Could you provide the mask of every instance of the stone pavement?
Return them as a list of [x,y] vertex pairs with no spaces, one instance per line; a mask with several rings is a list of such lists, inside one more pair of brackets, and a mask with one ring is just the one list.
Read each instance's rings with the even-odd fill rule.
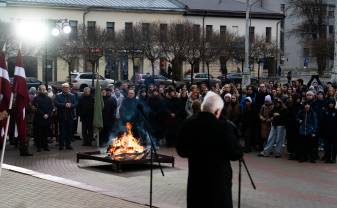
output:
[[120,208],[145,208],[145,206],[101,194],[94,192],[68,186],[46,180],[28,175],[4,169],[0,178],[1,189],[0,194],[0,208],[64,208],[62,207],[70,208],[105,208],[109,207]]
[[[325,164],[320,162],[316,164],[306,163],[300,163],[293,161],[289,161],[284,158],[258,158],[255,153],[245,155],[248,167],[252,175],[257,187],[256,191],[253,190],[244,169],[243,176],[242,207],[251,208],[337,208],[337,164]],[[76,152],[81,151],[92,151],[98,149],[94,147],[83,147],[79,145],[82,142],[78,141],[74,144],[74,151],[65,150],[61,151],[57,150],[56,144],[51,145],[51,152],[43,152],[39,153],[35,152],[33,157],[18,157],[18,150],[8,145],[4,162],[11,165],[22,167],[43,173],[68,179],[76,182],[80,182],[81,186],[95,187],[98,193],[142,204],[148,204],[149,196],[149,170],[146,168],[130,168],[121,173],[116,172],[112,170],[110,165],[101,162],[81,160],[79,164],[76,163]],[[186,207],[187,160],[178,157],[174,149],[161,148],[159,152],[169,155],[174,155],[176,158],[176,166],[173,168],[166,164],[164,170],[165,174],[164,178],[157,167],[154,172],[154,189],[153,202],[155,206],[165,208],[182,207]],[[237,199],[237,192],[238,188],[237,184],[238,166],[238,162],[233,162],[233,192],[234,202],[236,205]],[[76,187],[76,184],[69,184]]]

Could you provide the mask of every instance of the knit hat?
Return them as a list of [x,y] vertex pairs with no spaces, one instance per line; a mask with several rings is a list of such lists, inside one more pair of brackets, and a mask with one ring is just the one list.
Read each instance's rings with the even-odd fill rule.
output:
[[330,104],[334,104],[335,106],[336,102],[334,98],[329,98],[327,101],[328,106]]
[[251,97],[247,97],[246,96],[245,101],[250,101],[248,102],[252,103],[252,101]]
[[224,97],[228,97],[231,98],[233,96],[229,93],[226,93]]
[[266,95],[268,96],[265,96],[265,102],[272,102],[271,96],[270,95]]

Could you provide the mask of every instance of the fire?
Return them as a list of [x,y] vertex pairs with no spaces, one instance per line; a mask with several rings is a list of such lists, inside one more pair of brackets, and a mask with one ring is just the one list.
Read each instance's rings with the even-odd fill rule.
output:
[[142,159],[145,155],[145,149],[142,145],[141,147],[139,140],[133,136],[132,131],[132,124],[128,122],[127,124],[126,122],[126,127],[127,131],[113,140],[111,145],[109,145],[107,152],[109,156],[110,156],[115,160],[123,160],[130,159],[137,160]]

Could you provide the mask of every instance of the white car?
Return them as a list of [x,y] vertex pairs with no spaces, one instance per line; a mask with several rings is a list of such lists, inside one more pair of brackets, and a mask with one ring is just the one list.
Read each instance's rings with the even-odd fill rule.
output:
[[[86,87],[91,87],[92,85],[92,79],[94,76],[94,88],[96,85],[97,77],[96,79],[97,74],[94,74],[90,72],[73,72],[75,73],[71,73],[71,82],[75,90],[76,89],[82,91]],[[113,86],[114,82],[115,81],[111,79],[107,79],[100,75],[98,75],[99,77],[99,82],[101,87],[104,88],[111,86]],[[66,81],[69,82],[69,76]]]

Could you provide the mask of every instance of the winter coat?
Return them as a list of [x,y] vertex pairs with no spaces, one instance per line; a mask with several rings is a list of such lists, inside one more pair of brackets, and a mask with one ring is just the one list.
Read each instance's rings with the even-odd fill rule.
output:
[[287,122],[287,109],[284,107],[278,107],[278,108],[274,106],[273,111],[272,109],[272,114],[277,113],[281,114],[278,116],[273,116],[272,122],[272,126],[286,126]]
[[103,99],[104,103],[103,112],[102,110],[103,118],[103,125],[107,127],[108,126],[113,126],[113,124],[116,118],[116,116],[117,102],[115,98],[110,96],[104,96]]
[[[51,98],[44,94],[40,94],[34,98],[32,102],[32,105],[36,108],[33,122],[35,127],[47,127],[49,128],[51,124],[51,117],[53,109],[53,106]],[[49,115],[47,119],[43,118],[45,114]]]
[[92,96],[88,96],[82,95],[83,96],[79,97],[78,104],[77,108],[79,116],[80,116],[80,119],[83,123],[83,121],[87,122],[91,122],[93,121],[94,107],[94,99]]
[[300,126],[299,127],[299,134],[302,136],[311,136],[314,134],[316,134],[318,126],[317,123],[317,118],[316,113],[312,110],[310,110],[307,112],[303,110],[299,112],[299,113],[297,116],[297,120]]
[[261,123],[260,122],[261,126],[260,134],[261,138],[266,139],[268,138],[270,132],[271,126],[271,121],[272,115],[273,105],[268,106],[266,105],[262,105],[259,115],[259,116]]
[[336,130],[337,128],[337,110],[335,109],[328,109],[324,111],[322,115],[321,126],[321,135],[324,139],[329,140],[336,140],[337,138]]
[[[54,102],[57,109],[58,117],[58,119],[62,121],[65,120],[73,120],[76,116],[75,110],[77,106],[77,102],[75,96],[71,93],[63,94],[65,93],[59,93],[55,98]],[[65,107],[66,102],[67,103],[71,103],[71,107],[70,109]]]
[[187,199],[187,208],[205,207],[210,208],[232,208],[232,196],[231,192],[232,180],[232,170],[230,160],[239,160],[242,156],[242,149],[237,138],[234,127],[227,122],[218,120],[214,115],[206,112],[200,112],[184,122],[179,134],[177,144],[177,152],[182,157],[188,158],[188,165],[189,169],[188,176]]

